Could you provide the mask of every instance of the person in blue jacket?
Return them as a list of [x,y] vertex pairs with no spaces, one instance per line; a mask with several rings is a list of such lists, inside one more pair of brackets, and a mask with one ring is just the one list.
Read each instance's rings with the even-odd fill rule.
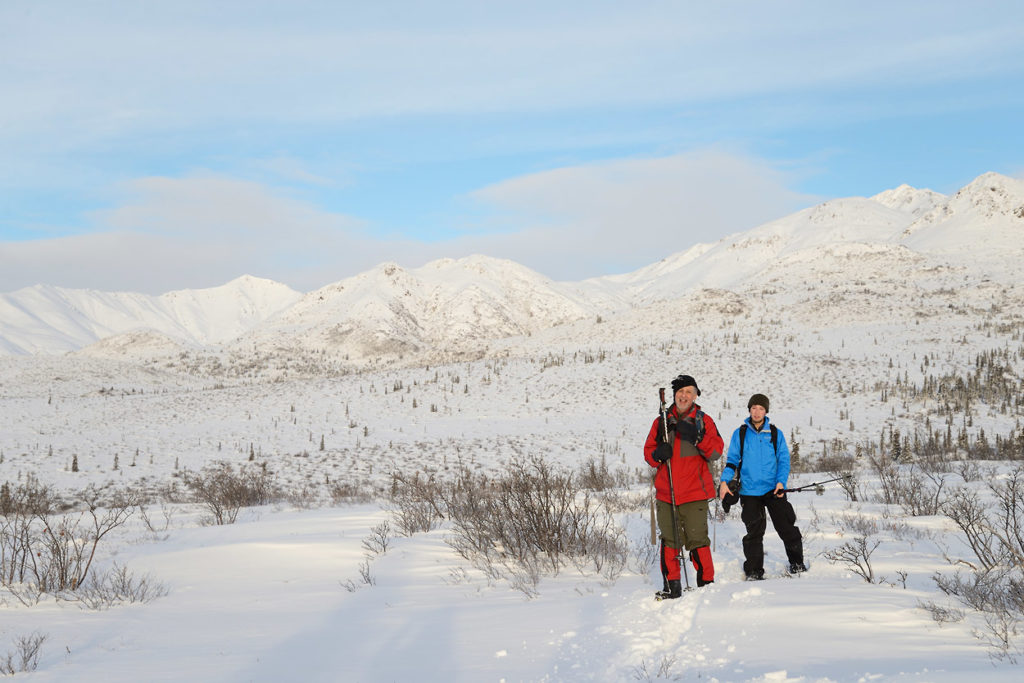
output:
[[802,536],[796,523],[796,514],[785,493],[790,467],[790,453],[783,434],[768,418],[769,398],[759,393],[752,395],[748,402],[749,416],[733,434],[728,450],[727,461],[722,470],[719,494],[728,512],[728,505],[737,496],[742,507],[741,518],[747,530],[742,542],[745,560],[743,567],[747,581],[764,579],[764,557],[763,540],[769,516],[784,545],[791,573],[799,573],[807,570],[803,560]]

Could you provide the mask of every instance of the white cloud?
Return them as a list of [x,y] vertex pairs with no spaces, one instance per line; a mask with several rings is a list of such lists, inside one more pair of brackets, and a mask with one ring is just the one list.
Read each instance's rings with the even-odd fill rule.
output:
[[368,268],[377,258],[376,244],[362,233],[362,223],[350,217],[324,212],[304,201],[259,184],[220,176],[179,178],[150,177],[134,181],[125,188],[130,198],[117,208],[94,213],[93,232],[55,239],[0,243],[0,292],[33,283],[158,293],[174,289],[220,285],[240,275],[249,274],[280,280],[302,290],[325,284],[305,275],[321,269],[325,263],[348,260],[351,265]]
[[487,231],[466,233],[454,239],[430,242],[376,236],[358,219],[323,211],[305,201],[260,184],[217,176],[149,177],[129,183],[123,205],[94,214],[96,233],[55,239],[0,243],[0,292],[33,283],[158,293],[174,289],[216,286],[243,274],[272,278],[304,292],[354,274],[389,259],[413,268],[433,259],[479,253],[516,260],[560,281],[633,270],[699,242],[715,241],[728,233],[747,229],[811,203],[812,198],[788,191],[786,175],[759,161],[717,150],[658,158],[620,160],[551,170],[505,181],[479,190],[472,196],[489,210]]
[[701,242],[713,242],[730,233],[743,231],[813,203],[816,198],[788,190],[793,179],[765,162],[720,150],[703,151],[649,159],[618,160],[547,171],[499,183],[474,193],[475,198],[493,207],[502,225],[518,225],[516,231],[484,236],[466,236],[452,243],[507,256],[558,279],[575,279],[635,269]]

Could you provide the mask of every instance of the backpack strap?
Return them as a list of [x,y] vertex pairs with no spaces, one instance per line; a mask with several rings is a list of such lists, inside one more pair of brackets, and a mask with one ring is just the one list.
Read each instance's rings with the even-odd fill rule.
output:
[[739,459],[736,468],[735,478],[739,481],[742,464],[744,450],[745,438],[747,429],[747,425],[745,423],[740,426],[739,436],[740,443]]
[[769,426],[770,426],[771,442],[775,453],[777,456],[777,451],[778,431],[775,425],[770,423]]

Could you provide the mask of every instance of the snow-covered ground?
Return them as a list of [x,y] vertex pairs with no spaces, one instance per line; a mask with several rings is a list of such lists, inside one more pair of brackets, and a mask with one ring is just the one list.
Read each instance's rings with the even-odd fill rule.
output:
[[[23,635],[46,634],[33,680],[118,681],[159,680],[250,681],[307,680],[778,680],[1018,680],[1019,667],[993,656],[981,615],[966,610],[962,621],[938,624],[922,602],[963,608],[937,590],[931,575],[954,570],[944,555],[968,557],[949,519],[905,516],[899,506],[847,502],[839,489],[791,494],[804,531],[811,572],[798,578],[783,577],[781,542],[769,531],[766,539],[768,582],[742,581],[741,524],[735,511],[714,526],[717,582],[671,603],[651,600],[661,580],[650,549],[647,506],[618,515],[634,554],[616,581],[569,567],[541,581],[532,599],[503,580],[491,580],[447,546],[448,528],[393,539],[387,552],[367,559],[363,541],[391,514],[378,503],[334,506],[326,482],[363,482],[385,493],[394,472],[445,471],[460,461],[477,470],[499,472],[511,458],[537,455],[570,468],[603,456],[612,468],[646,471],[640,445],[657,408],[657,388],[679,372],[697,367],[703,405],[727,434],[741,422],[749,393],[765,389],[773,399],[772,417],[811,460],[840,438],[848,447],[879,440],[891,426],[912,435],[929,415],[937,428],[944,423],[932,407],[899,399],[895,381],[968,368],[985,347],[1020,346],[1010,335],[991,337],[969,325],[946,328],[969,343],[951,346],[924,324],[886,329],[885,352],[874,352],[873,333],[823,329],[799,339],[784,333],[767,338],[761,349],[772,361],[753,379],[749,365],[758,361],[740,330],[705,335],[705,343],[633,336],[632,343],[612,345],[618,326],[643,330],[638,318],[591,323],[590,345],[561,348],[556,338],[522,338],[517,355],[444,366],[410,367],[336,377],[225,383],[217,379],[79,356],[18,358],[0,360],[4,429],[0,438],[0,481],[23,482],[30,474],[68,494],[85,486],[124,487],[153,496],[147,512],[158,532],[148,530],[137,515],[100,544],[97,570],[119,565],[168,588],[166,597],[97,611],[49,598],[29,608],[8,597],[1,608],[0,657]],[[168,484],[183,492],[180,475],[221,459],[240,466],[252,458],[303,499],[243,511],[235,525],[204,526],[205,510],[197,504],[160,502]],[[878,526],[873,566],[881,582],[870,584],[822,555],[850,538],[849,517],[863,516]],[[1020,409],[977,403],[973,407],[971,433],[1005,434],[1013,429]],[[827,476],[811,473],[792,477],[791,486]],[[631,491],[643,501],[647,488],[642,482]],[[364,583],[360,566],[368,567],[374,585]],[[572,337],[580,332],[560,328],[551,334]]]
[[[493,582],[454,553],[445,543],[446,529],[398,538],[369,564],[373,585],[362,582],[359,567],[366,553],[361,541],[388,516],[376,504],[303,510],[276,508],[248,510],[234,526],[196,526],[195,513],[176,507],[166,531],[154,534],[134,523],[109,544],[114,560],[167,586],[169,594],[152,602],[89,612],[72,603],[47,601],[29,608],[6,605],[2,629],[5,645],[15,634],[46,633],[37,671],[26,679],[44,681],[390,681],[739,680],[810,681],[904,680],[908,681],[1019,680],[1020,667],[991,660],[985,645],[971,634],[977,618],[940,625],[918,603],[937,598],[930,574],[948,568],[937,549],[943,523],[935,519],[912,520],[907,528],[879,532],[875,563],[885,582],[873,585],[815,555],[838,541],[833,516],[849,513],[849,506],[834,488],[823,496],[791,493],[805,534],[811,571],[797,579],[783,576],[781,541],[769,536],[766,541],[768,581],[752,583],[742,581],[741,524],[735,511],[715,526],[718,578],[714,585],[687,593],[678,601],[654,602],[651,593],[661,581],[654,566],[641,574],[628,569],[615,583],[569,569],[540,583],[539,596],[529,599],[502,582]],[[647,515],[637,511],[621,519],[638,545],[647,541]],[[862,514],[881,520],[882,510],[870,505]]]

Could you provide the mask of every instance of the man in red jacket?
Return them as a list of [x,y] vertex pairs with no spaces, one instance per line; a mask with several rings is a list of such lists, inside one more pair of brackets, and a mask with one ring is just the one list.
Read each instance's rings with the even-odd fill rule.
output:
[[[672,381],[673,405],[666,411],[667,425],[663,425],[660,414],[652,425],[644,447],[644,456],[649,465],[658,468],[655,477],[658,522],[661,538],[661,565],[664,582],[663,590],[655,594],[660,598],[678,598],[681,594],[679,549],[685,546],[696,572],[697,586],[713,583],[714,573],[708,530],[708,501],[717,495],[708,463],[721,457],[724,444],[715,423],[695,402],[701,393],[693,377],[688,375],[679,375]],[[670,470],[672,475],[671,487],[668,479]],[[675,516],[671,511],[675,504]],[[674,528],[673,517],[678,528]]]

